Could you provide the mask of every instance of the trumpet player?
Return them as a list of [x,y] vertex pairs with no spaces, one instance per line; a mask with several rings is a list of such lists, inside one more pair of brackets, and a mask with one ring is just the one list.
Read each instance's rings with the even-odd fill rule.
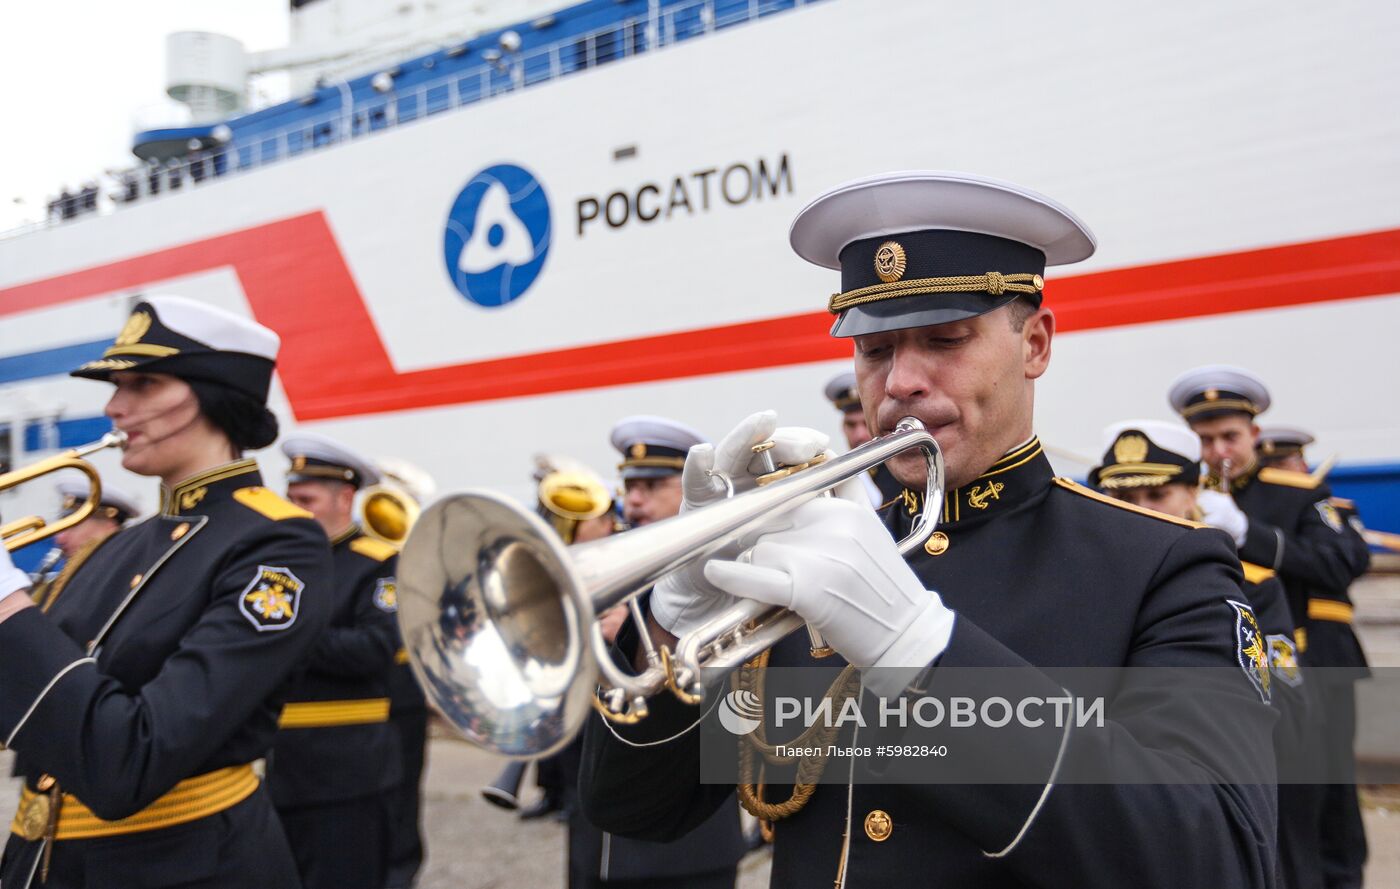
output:
[[44,613],[15,587],[7,555],[0,551],[0,742],[14,751],[24,785],[0,869],[0,885],[68,889],[111,880],[127,886],[298,886],[296,867],[272,804],[251,765],[271,748],[285,689],[330,618],[331,558],[324,533],[310,515],[263,486],[256,461],[243,454],[274,442],[278,422],[266,406],[280,339],[273,331],[247,319],[179,297],[153,296],[138,301],[110,348],[72,373],[113,385],[105,413],[124,436],[123,468],[161,481],[160,512],[110,538],[72,571],[58,600]]
[[1306,474],[1310,471],[1304,453],[1304,449],[1315,442],[1314,436],[1302,429],[1294,426],[1273,425],[1261,427],[1256,444],[1256,455],[1262,466],[1278,468]]
[[397,626],[396,548],[365,533],[353,516],[356,491],[379,482],[379,472],[371,461],[342,444],[322,436],[304,433],[284,439],[281,449],[289,460],[288,499],[314,516],[329,538],[335,576],[331,622],[311,652],[302,675],[288,692],[267,771],[268,789],[282,822],[305,889],[384,889],[387,878],[391,791],[399,785],[401,769],[399,735],[390,724],[389,680],[399,642]]
[[[1105,428],[1103,461],[1089,473],[1089,483],[1115,499],[1188,520],[1200,520],[1203,506],[1230,494],[1200,488],[1201,440],[1181,423],[1132,419]],[[1305,763],[1316,755],[1320,736],[1317,730],[1318,709],[1322,704],[1311,685],[1305,687],[1296,647],[1297,622],[1288,607],[1284,587],[1273,570],[1244,561],[1243,595],[1254,609],[1269,656],[1272,704],[1281,712],[1273,737],[1279,763]],[[1278,850],[1280,879],[1288,889],[1307,889],[1324,886],[1319,846],[1324,786],[1297,781],[1279,782]]]
[[[1056,316],[1043,301],[1044,268],[1088,259],[1096,245],[1086,226],[1060,204],[1023,187],[967,174],[914,171],[880,175],[843,184],[817,197],[794,220],[789,239],[801,258],[840,272],[840,292],[829,301],[834,335],[853,343],[859,397],[873,432],[886,435],[907,415],[922,421],[942,447],[947,489],[940,501],[876,512],[838,498],[818,498],[795,507],[744,540],[738,559],[702,559],[666,576],[653,589],[646,632],[666,646],[742,599],[792,609],[818,631],[837,655],[818,662],[804,633],[793,634],[769,651],[769,666],[821,666],[842,659],[857,669],[865,693],[891,704],[936,691],[947,667],[1012,667],[1047,695],[1064,692],[1042,667],[1216,667],[1220,685],[1189,697],[1132,687],[1109,695],[1110,729],[1100,733],[1046,725],[1014,731],[975,753],[984,771],[1037,775],[1035,783],[866,784],[876,765],[836,751],[824,766],[840,783],[774,785],[745,794],[745,804],[774,822],[773,886],[1181,887],[1274,885],[1271,713],[1260,690],[1268,665],[1246,650],[1239,626],[1253,612],[1239,602],[1240,567],[1229,540],[1217,531],[1134,510],[1053,475],[1032,423],[1035,383],[1049,368]],[[603,829],[656,841],[682,833],[724,804],[729,788],[700,782],[700,709],[664,692],[652,699],[649,717],[631,726],[589,722],[581,787],[586,814]],[[713,449],[692,449],[683,468],[683,487],[722,496],[712,472],[743,480],[750,472],[750,448],[774,436],[774,413],[750,416]],[[924,458],[908,453],[887,464],[913,498],[928,475]],[[895,545],[925,513],[941,525],[906,561]],[[1123,782],[1063,783],[1086,763],[1105,763]],[[1164,770],[1236,778],[1237,782],[1134,780]],[[618,648],[641,666],[640,639],[624,630]],[[1225,724],[1207,716],[1208,703],[1232,714]],[[841,745],[868,736],[847,724]]]
[[1354,780],[1355,680],[1369,675],[1366,658],[1352,628],[1353,609],[1347,590],[1352,581],[1368,570],[1370,555],[1364,540],[1333,501],[1327,484],[1307,473],[1261,466],[1255,451],[1261,434],[1256,418],[1270,407],[1271,396],[1262,379],[1243,368],[1211,364],[1185,372],[1170,386],[1169,402],[1199,436],[1206,465],[1217,471],[1225,460],[1230,460],[1228,509],[1206,519],[1231,533],[1241,558],[1276,569],[1288,593],[1290,608],[1302,627],[1299,646],[1305,665],[1324,668],[1313,673],[1320,686],[1326,730],[1324,741],[1327,762],[1335,768],[1340,780],[1327,786],[1320,843],[1325,887],[1359,887],[1368,850]]

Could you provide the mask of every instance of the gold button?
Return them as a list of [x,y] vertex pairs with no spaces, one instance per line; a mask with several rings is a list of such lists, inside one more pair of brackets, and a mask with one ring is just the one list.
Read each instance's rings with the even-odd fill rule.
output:
[[55,779],[50,775],[42,774],[36,783],[36,788],[41,792],[45,792],[52,788],[55,783]]
[[182,523],[172,530],[171,535],[171,540],[176,541],[183,537],[190,527],[188,523]]
[[1044,280],[1042,276],[1037,274],[1033,276],[1032,284],[1036,291],[1040,291],[1044,289]]
[[130,587],[134,589],[139,586],[143,579],[143,575],[138,573],[131,579],[130,583]]
[[945,552],[949,547],[949,539],[946,533],[940,531],[936,531],[930,536],[925,545],[925,549],[927,553],[933,556],[938,556]]
[[870,839],[876,842],[882,842],[889,838],[892,832],[892,821],[889,815],[885,811],[877,809],[871,811],[866,817],[864,823],[865,832]]

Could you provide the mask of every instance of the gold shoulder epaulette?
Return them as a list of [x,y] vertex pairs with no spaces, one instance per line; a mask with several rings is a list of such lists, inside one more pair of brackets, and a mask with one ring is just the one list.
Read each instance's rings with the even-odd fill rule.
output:
[[235,500],[246,507],[270,519],[277,521],[294,518],[313,518],[312,514],[294,505],[270,489],[258,486],[239,489],[233,493]]
[[397,548],[390,544],[367,536],[360,536],[350,542],[349,547],[352,551],[377,561],[382,562],[397,554]]
[[1105,495],[1077,483],[1067,478],[1058,477],[1054,479],[1055,484],[1068,491],[1118,508],[1170,523],[1192,528],[1200,528],[1209,527],[1202,523],[1182,519],[1137,506]]
[[1258,477],[1260,482],[1303,489],[1315,489],[1321,484],[1320,480],[1307,473],[1281,469],[1274,467],[1267,467],[1259,470]]
[[1276,576],[1276,571],[1253,563],[1248,561],[1241,561],[1245,580],[1251,583],[1258,584]]
[[1355,509],[1355,504],[1353,500],[1341,497],[1334,496],[1329,498],[1329,503],[1335,507],[1347,509]]

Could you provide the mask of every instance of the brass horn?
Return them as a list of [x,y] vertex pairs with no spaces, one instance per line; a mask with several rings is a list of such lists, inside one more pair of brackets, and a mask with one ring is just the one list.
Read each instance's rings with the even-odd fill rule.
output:
[[126,440],[125,432],[115,431],[106,434],[96,442],[51,456],[19,469],[0,475],[0,491],[4,491],[60,470],[73,469],[83,473],[88,478],[89,490],[87,498],[71,513],[51,522],[38,515],[25,516],[0,526],[0,539],[4,539],[4,546],[10,552],[57,534],[86,520],[99,507],[101,496],[101,481],[97,470],[83,458],[106,448],[123,446]]
[[[913,447],[923,450],[928,468],[925,503],[942,503],[943,461],[937,443],[918,420],[906,417],[892,434],[872,440],[848,453],[697,510],[624,534],[567,548],[541,517],[498,495],[481,490],[448,495],[424,511],[399,559],[399,623],[411,665],[428,698],[468,742],[514,758],[534,758],[555,752],[570,742],[594,707],[616,721],[634,721],[646,715],[646,698],[666,688],[691,703],[702,698],[706,685],[774,644],[805,623],[796,613],[745,600],[669,648],[655,649],[644,632],[648,666],[640,675],[627,675],[612,662],[594,616],[636,596],[664,575],[736,543],[747,530],[801,504]],[[923,545],[933,530],[935,510],[927,510],[898,548],[905,554]]]
[[361,494],[360,507],[362,528],[367,535],[382,542],[398,547],[403,545],[420,513],[420,507],[417,501],[404,491],[390,485],[380,484],[366,488]]
[[538,513],[553,527],[565,544],[572,544],[580,522],[602,516],[611,508],[613,499],[606,486],[588,471],[560,470],[549,473],[540,481],[537,493],[539,505]]

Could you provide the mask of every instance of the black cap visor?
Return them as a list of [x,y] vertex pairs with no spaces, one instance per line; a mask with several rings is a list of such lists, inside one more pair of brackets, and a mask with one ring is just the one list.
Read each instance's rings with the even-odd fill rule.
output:
[[876,333],[944,324],[968,319],[994,311],[1016,299],[1018,294],[1006,294],[994,300],[986,294],[972,293],[943,293],[903,297],[854,306],[843,311],[832,326],[831,333],[832,337],[853,337]]
[[71,376],[107,382],[111,382],[113,373],[124,371],[136,371],[166,374],[189,381],[194,380],[221,385],[246,395],[263,404],[267,401],[275,363],[259,356],[244,353],[207,351],[203,352],[156,357],[129,355],[118,355],[89,362],[70,372]]

